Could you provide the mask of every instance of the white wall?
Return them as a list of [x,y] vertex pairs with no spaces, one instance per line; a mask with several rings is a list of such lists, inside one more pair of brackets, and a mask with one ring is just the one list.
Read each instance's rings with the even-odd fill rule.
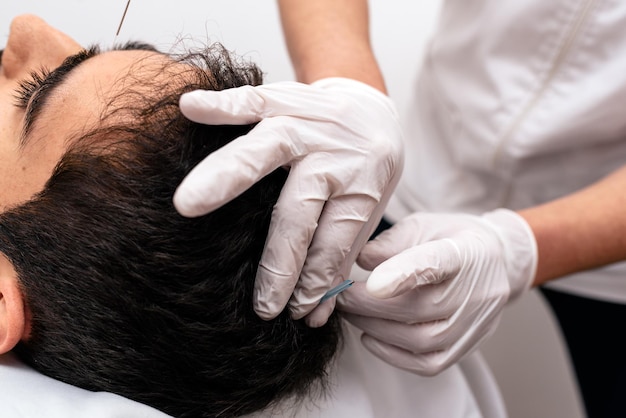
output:
[[482,352],[490,365],[501,387],[511,418],[547,417],[552,418],[584,418],[583,408],[564,346],[555,321],[546,303],[537,290],[533,290],[530,294],[512,304],[505,312],[495,335],[483,345]]
[[[122,42],[129,39],[147,41],[167,51],[180,36],[205,41],[218,41],[224,43],[229,49],[258,63],[268,72],[268,81],[289,79],[293,77],[282,39],[277,10],[273,1],[253,0],[188,0],[176,1],[154,0],[132,0],[117,42]],[[97,43],[110,48],[127,0],[90,1],[84,0],[2,0],[0,7],[0,45],[6,42],[9,24],[13,16],[22,13],[35,13],[52,25],[62,30],[84,45]]]
[[[267,0],[189,0],[175,1],[153,0],[133,0],[117,42],[129,39],[136,39],[153,43],[165,50],[181,36],[210,41],[220,41],[229,49],[258,63],[266,71],[266,82],[294,79],[283,41],[275,2]],[[573,418],[582,417],[580,405],[566,358],[552,318],[535,292],[518,302],[507,311],[496,335],[486,343],[483,350],[501,386],[512,418],[544,417],[559,418]],[[418,64],[424,42],[433,27],[440,1],[371,0],[373,46],[387,80],[389,92],[401,111],[408,102],[414,71]],[[22,13],[35,13],[70,35],[83,45],[99,43],[104,47],[111,46],[127,0],[88,1],[84,0],[0,0],[0,49],[5,45],[11,18]]]
[[[221,42],[238,54],[257,62],[266,71],[266,82],[293,79],[293,74],[283,41],[276,2],[267,0],[187,0],[177,1],[155,0],[132,0],[117,42],[134,39],[150,42],[166,50],[181,36],[195,39]],[[433,0],[422,3],[397,0],[393,1],[375,0],[371,4],[373,44],[384,72],[389,75],[387,81],[390,92],[401,106],[405,102],[409,92],[407,88],[418,60],[421,41],[431,29],[439,2]],[[2,0],[0,6],[0,46],[5,44],[11,19],[20,13],[34,13],[45,19],[53,26],[62,30],[84,45],[98,43],[105,47],[111,46],[127,0],[88,1],[84,0]]]

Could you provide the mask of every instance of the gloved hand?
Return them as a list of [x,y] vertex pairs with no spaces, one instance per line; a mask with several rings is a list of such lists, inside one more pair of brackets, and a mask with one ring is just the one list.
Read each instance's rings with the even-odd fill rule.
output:
[[338,296],[338,308],[346,313],[345,318],[363,331],[362,344],[374,354],[392,365],[426,376],[435,375],[464,357],[495,329],[504,305],[530,288],[536,271],[537,257],[536,240],[526,221],[514,212],[503,209],[481,215],[418,213],[409,216],[366,245],[356,262],[367,270],[373,270],[366,283],[355,283],[350,289]]
[[[176,191],[174,203],[178,211],[185,216],[199,216],[209,212],[236,197],[264,176],[281,166],[290,166],[289,175],[273,213],[266,244],[255,282],[254,308],[261,318],[270,319],[278,315],[288,303],[294,318],[304,317],[314,309],[325,292],[345,278],[358,253],[381,218],[383,209],[399,177],[403,161],[401,132],[395,108],[389,98],[374,88],[354,80],[330,77],[308,85],[292,82],[283,82],[254,87],[248,86],[222,91],[196,91],[182,95],[179,106],[185,116],[196,122],[211,124],[246,124],[261,121],[250,133],[233,141],[209,156],[191,171]],[[315,314],[306,317],[310,326],[323,325],[334,308],[334,299],[320,305]]]

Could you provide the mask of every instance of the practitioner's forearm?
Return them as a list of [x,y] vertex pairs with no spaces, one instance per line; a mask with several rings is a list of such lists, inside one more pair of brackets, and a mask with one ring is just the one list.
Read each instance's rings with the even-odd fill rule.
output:
[[605,265],[626,259],[626,166],[591,186],[557,200],[535,207],[520,211],[531,227],[537,240],[539,255],[537,272],[534,284],[538,285],[555,278],[571,273]]
[[309,83],[325,77],[347,77],[366,83],[386,93],[384,81],[370,45],[368,6],[366,0],[317,0],[313,1],[293,0],[278,0],[286,43],[298,80],[302,82]]

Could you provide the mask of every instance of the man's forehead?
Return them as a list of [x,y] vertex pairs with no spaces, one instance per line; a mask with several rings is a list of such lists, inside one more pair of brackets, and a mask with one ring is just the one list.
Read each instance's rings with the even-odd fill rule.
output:
[[27,143],[34,145],[41,140],[45,140],[47,146],[50,142],[58,147],[67,148],[65,141],[92,129],[100,127],[116,98],[123,97],[124,93],[132,92],[129,97],[149,90],[152,83],[159,77],[164,77],[163,70],[174,62],[169,57],[152,51],[132,50],[130,51],[110,51],[97,55],[81,64],[61,83],[57,86],[49,98],[30,134]]
[[125,87],[134,86],[135,88],[148,87],[154,79],[172,62],[171,58],[157,52],[138,50],[128,51],[111,51],[100,54],[87,61],[75,70],[67,80],[66,87],[73,93],[79,92],[86,96],[90,94],[100,101],[106,100],[124,91]]

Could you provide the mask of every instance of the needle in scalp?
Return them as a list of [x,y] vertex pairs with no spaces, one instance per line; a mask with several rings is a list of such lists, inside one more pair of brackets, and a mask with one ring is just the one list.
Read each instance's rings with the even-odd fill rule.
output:
[[130,0],[128,0],[118,27],[115,36],[117,37],[119,34],[123,23],[130,3]]

